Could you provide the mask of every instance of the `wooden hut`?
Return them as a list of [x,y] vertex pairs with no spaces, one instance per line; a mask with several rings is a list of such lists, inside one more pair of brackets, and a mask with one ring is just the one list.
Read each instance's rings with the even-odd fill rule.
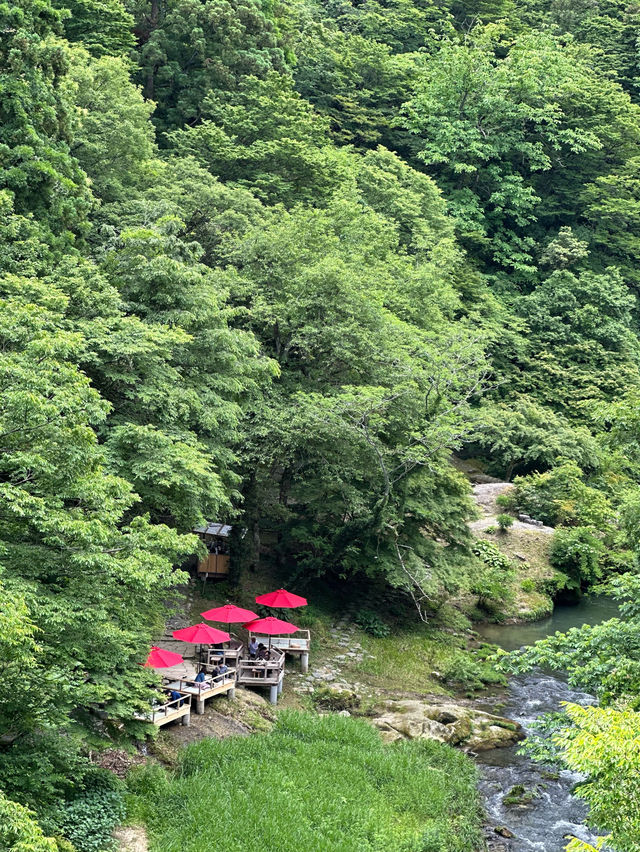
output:
[[193,530],[204,542],[208,551],[207,556],[199,561],[197,568],[197,576],[204,581],[210,578],[215,579],[227,579],[229,572],[230,554],[229,543],[232,526],[220,523],[209,523],[204,526],[197,527]]

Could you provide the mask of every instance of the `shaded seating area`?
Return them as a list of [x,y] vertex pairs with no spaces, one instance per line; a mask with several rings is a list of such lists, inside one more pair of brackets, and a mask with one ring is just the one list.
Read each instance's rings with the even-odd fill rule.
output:
[[277,704],[278,697],[282,691],[285,663],[285,653],[278,648],[272,647],[268,650],[266,659],[252,659],[246,658],[239,661],[237,672],[237,682],[246,686],[269,688],[269,699],[272,704]]
[[310,631],[306,629],[298,629],[295,633],[287,635],[276,635],[268,636],[257,633],[250,632],[250,639],[255,639],[255,641],[266,645],[270,643],[272,648],[277,648],[290,655],[299,656],[301,663],[301,669],[304,674],[308,671],[310,643]]
[[163,703],[158,702],[153,704],[149,712],[145,714],[135,714],[134,717],[137,721],[149,722],[159,727],[180,719],[182,724],[188,726],[190,723],[191,703],[192,695],[181,691],[178,697],[170,699]]
[[[172,631],[173,639],[199,646],[197,673],[193,675],[180,654],[153,645],[144,666],[157,669],[173,669],[163,679],[164,688],[170,692],[167,700],[161,703],[159,699],[147,713],[137,714],[135,718],[161,726],[179,718],[185,726],[190,724],[190,711],[194,701],[197,714],[203,714],[206,700],[220,694],[227,694],[231,698],[235,697],[235,685],[268,687],[270,703],[276,704],[283,688],[286,653],[300,656],[302,671],[308,671],[310,632],[274,616],[259,617],[254,611],[227,603],[201,613],[204,618],[226,624],[242,624],[250,637],[250,647],[235,636],[202,622],[198,624]],[[255,597],[260,606],[284,609],[308,605],[306,599],[283,589]],[[208,527],[198,531],[205,537],[220,538],[221,530]],[[231,528],[225,527],[222,537],[227,536]]]
[[207,673],[203,681],[184,678],[177,679],[163,678],[163,682],[166,688],[177,691],[183,695],[187,695],[195,701],[196,714],[203,714],[205,701],[220,694],[227,694],[232,700],[235,696],[236,678],[236,668],[229,668],[226,673],[213,675]]

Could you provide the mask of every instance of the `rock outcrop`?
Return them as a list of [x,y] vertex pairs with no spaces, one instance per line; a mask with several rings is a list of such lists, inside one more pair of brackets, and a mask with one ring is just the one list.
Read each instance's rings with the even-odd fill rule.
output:
[[404,699],[385,703],[372,721],[380,730],[384,739],[390,742],[399,739],[434,739],[474,752],[509,746],[523,739],[525,735],[520,725],[508,719],[456,703],[429,703],[415,699]]

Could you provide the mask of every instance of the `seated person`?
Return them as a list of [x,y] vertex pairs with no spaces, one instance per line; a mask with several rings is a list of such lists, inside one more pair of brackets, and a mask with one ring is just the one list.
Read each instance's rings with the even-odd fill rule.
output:
[[205,681],[205,674],[204,669],[201,669],[198,673],[195,678],[195,683],[204,683]]
[[[175,690],[176,689],[171,689],[170,692],[170,700],[173,701],[177,701],[182,698],[181,693]],[[180,700],[178,706],[182,707],[184,703],[184,700]]]
[[248,647],[248,653],[250,659],[256,659],[258,652],[259,647],[255,637],[252,637],[249,642]]
[[268,648],[262,643],[258,644],[257,658],[260,660],[267,660],[269,656]]
[[211,672],[213,677],[215,678],[216,676],[220,674],[220,669],[221,661],[220,663],[216,663],[213,665],[212,672]]
[[218,667],[218,674],[223,675],[229,671],[228,667],[225,663],[223,659],[219,664]]

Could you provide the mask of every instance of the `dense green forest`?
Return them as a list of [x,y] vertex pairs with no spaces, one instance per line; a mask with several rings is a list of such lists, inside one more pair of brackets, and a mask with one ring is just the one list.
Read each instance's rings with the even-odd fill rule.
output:
[[615,849],[640,850],[637,782],[640,693],[640,612],[637,601],[640,542],[640,183],[640,6],[615,0],[163,0],[6,0],[0,3],[0,634],[0,848],[49,852],[89,843],[70,828],[86,810],[119,819],[115,793],[86,756],[93,740],[131,733],[131,714],[149,701],[148,677],[141,666],[186,561],[199,547],[190,530],[205,519],[226,519],[248,533],[236,542],[237,573],[257,567],[264,530],[277,542],[270,556],[293,582],[322,576],[343,584],[368,576],[402,591],[415,602],[415,617],[427,620],[448,599],[482,586],[502,595],[495,562],[475,553],[467,522],[473,515],[469,484],[451,463],[451,453],[477,460],[491,475],[516,481],[519,506],[559,529],[554,545],[559,591],[575,592],[605,580],[625,602],[624,619],[570,633],[518,658],[516,668],[544,661],[573,668],[574,681],[600,695],[602,709],[581,712],[557,735],[566,760],[592,777],[588,795],[595,821],[610,831]]

